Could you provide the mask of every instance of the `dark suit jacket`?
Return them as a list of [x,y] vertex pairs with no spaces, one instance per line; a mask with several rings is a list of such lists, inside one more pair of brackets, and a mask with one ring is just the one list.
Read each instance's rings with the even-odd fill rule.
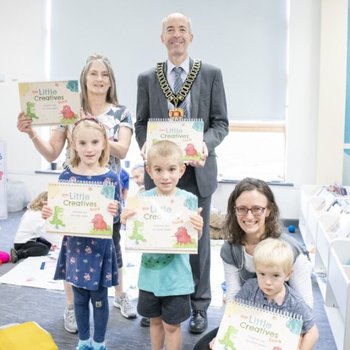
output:
[[[199,118],[204,120],[204,141],[207,145],[209,154],[204,167],[195,167],[195,180],[201,197],[206,197],[212,194],[217,187],[217,164],[216,160],[215,147],[220,144],[228,132],[228,124],[226,100],[221,71],[217,68],[203,62],[200,71],[191,89],[191,118]],[[168,119],[168,107],[167,100],[162,91],[156,75],[156,69],[155,67],[139,75],[138,80],[136,121],[135,126],[136,138],[140,149],[146,141],[147,125],[149,118]],[[193,63],[191,59],[190,63],[191,67]],[[145,180],[146,187],[147,189],[147,180]]]

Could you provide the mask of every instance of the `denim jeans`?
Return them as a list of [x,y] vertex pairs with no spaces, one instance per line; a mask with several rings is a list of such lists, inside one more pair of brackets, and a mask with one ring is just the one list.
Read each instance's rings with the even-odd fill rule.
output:
[[104,342],[109,315],[108,296],[108,289],[104,287],[100,287],[98,291],[93,291],[80,288],[73,286],[74,298],[74,307],[78,331],[80,340],[86,340],[90,338],[90,327],[89,318],[90,320],[89,301],[91,301],[93,307],[94,333],[93,340],[96,342]]

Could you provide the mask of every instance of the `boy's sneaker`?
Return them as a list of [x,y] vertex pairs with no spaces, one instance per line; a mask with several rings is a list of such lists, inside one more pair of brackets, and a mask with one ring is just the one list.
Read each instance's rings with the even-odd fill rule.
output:
[[120,309],[121,313],[124,317],[128,319],[132,319],[137,317],[136,309],[134,305],[129,301],[128,295],[125,293],[120,297],[116,295],[114,299],[113,304],[115,307]]
[[64,327],[66,330],[67,331],[71,333],[77,333],[77,326],[75,316],[74,309],[67,309],[66,307],[64,314]]
[[10,251],[10,258],[12,263],[16,263],[19,260],[18,257],[17,251],[13,248]]

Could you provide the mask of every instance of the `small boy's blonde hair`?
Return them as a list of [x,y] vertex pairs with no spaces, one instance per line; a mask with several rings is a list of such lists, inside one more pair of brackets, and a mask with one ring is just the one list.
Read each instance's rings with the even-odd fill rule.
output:
[[34,211],[41,211],[43,207],[47,202],[48,197],[48,193],[49,192],[46,191],[42,192],[32,201],[28,204],[27,208]]
[[[94,129],[100,132],[103,137],[104,141],[104,147],[102,151],[101,155],[98,161],[100,166],[103,167],[107,165],[109,160],[110,153],[109,148],[109,144],[105,127],[95,118],[83,118],[76,122],[73,128],[72,133],[72,139],[75,144],[75,137],[76,131],[83,128],[87,128]],[[70,163],[74,168],[80,164],[81,160],[76,150],[71,145],[70,150]]]
[[152,164],[152,162],[159,157],[171,157],[177,161],[179,165],[183,165],[184,164],[183,159],[183,153],[181,149],[178,145],[171,141],[166,140],[162,140],[157,142],[151,146],[149,150],[147,152],[147,166],[153,165]]
[[291,273],[292,269],[294,260],[294,256],[293,251],[291,247],[287,242],[277,238],[267,238],[260,241],[257,245],[254,250],[253,258],[254,266],[261,265],[270,267],[273,266],[281,266],[285,274]]

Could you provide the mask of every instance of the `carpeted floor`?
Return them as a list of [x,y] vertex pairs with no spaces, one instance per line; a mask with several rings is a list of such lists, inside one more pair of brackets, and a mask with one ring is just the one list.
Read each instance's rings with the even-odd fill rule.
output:
[[[0,326],[9,323],[20,323],[31,320],[36,322],[51,333],[60,350],[74,350],[78,339],[77,335],[67,333],[63,327],[63,312],[65,300],[63,291],[20,286],[9,284],[0,284]],[[110,304],[110,315],[106,338],[106,342],[110,350],[117,350],[150,349],[149,329],[140,327],[139,323],[140,317],[134,320],[127,320]],[[320,339],[315,350],[337,350],[332,335],[324,310],[322,298],[317,283],[313,280],[316,320],[320,335]],[[213,306],[210,307],[208,312],[209,324],[208,330],[217,326],[223,313],[223,309],[218,301],[221,295],[221,282],[223,274],[221,262],[217,255],[217,247],[213,247],[214,251],[212,262],[212,280],[214,296]],[[0,222],[0,250],[9,251],[13,243],[13,238],[20,218],[24,212],[10,213],[8,219]],[[183,350],[191,350],[201,335],[193,335],[187,332],[188,321],[182,324],[183,332]],[[4,275],[16,265],[9,263],[0,266],[0,276]]]

